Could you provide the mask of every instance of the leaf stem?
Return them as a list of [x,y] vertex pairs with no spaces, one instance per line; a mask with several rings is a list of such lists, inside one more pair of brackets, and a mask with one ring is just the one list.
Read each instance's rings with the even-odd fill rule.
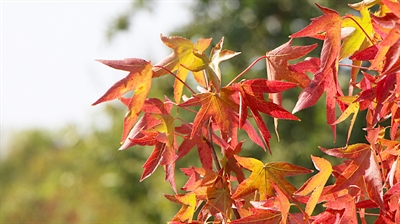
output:
[[221,166],[219,162],[218,157],[215,150],[213,141],[212,136],[212,124],[211,117],[208,123],[208,140],[207,142],[211,150],[212,157],[214,161],[216,167],[218,171],[221,170]]
[[366,32],[360,24],[353,18],[349,16],[345,16],[345,18],[348,18],[354,21],[366,36],[372,44],[376,44]]
[[188,84],[181,79],[168,69],[163,66],[161,66],[155,65],[154,67],[163,69],[165,70],[172,75],[177,79],[184,85],[194,94],[196,94],[196,93]]
[[259,61],[265,58],[269,58],[267,57],[269,56],[265,55],[263,56],[262,56],[258,58],[243,71],[232,80],[227,86],[230,86],[231,85],[236,81],[245,73]]
[[340,62],[339,66],[343,66],[347,67],[356,68],[362,69],[369,70],[369,68],[361,66],[358,66],[346,64],[341,64]]

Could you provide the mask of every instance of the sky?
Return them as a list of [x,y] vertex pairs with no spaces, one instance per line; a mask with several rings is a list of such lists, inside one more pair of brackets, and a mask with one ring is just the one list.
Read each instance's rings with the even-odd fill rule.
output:
[[106,33],[107,29],[112,20],[130,7],[131,1],[35,1],[1,0],[1,67],[0,85],[1,139],[3,144],[11,132],[29,128],[57,129],[67,124],[77,124],[83,127],[97,121],[93,118],[102,111],[104,105],[92,107],[91,104],[99,98],[111,85],[128,74],[110,68],[95,61],[95,59],[106,59],[141,58],[155,62],[168,55],[172,51],[160,41],[160,34],[167,35],[176,28],[188,22],[190,14],[185,8],[189,1],[181,0],[157,0],[152,13],[144,12],[137,13],[132,21],[132,29],[128,32],[119,33],[111,42],[107,42]]

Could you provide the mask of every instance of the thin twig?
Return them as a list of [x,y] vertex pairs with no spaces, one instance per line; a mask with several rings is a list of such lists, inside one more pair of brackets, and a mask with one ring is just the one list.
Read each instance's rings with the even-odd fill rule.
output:
[[177,79],[184,85],[194,94],[196,94],[196,93],[190,86],[177,76],[168,69],[163,66],[159,66],[155,65],[154,67],[163,69],[165,70],[172,75]]
[[362,69],[369,70],[369,68],[361,66],[352,65],[346,64],[341,64],[340,62],[339,66],[342,66],[349,67]]
[[230,86],[231,85],[236,81],[245,73],[259,61],[265,58],[267,58],[270,56],[265,55],[263,56],[262,56],[258,58],[243,71],[230,82],[227,86]]
[[216,167],[218,171],[221,170],[221,166],[220,164],[215,150],[213,141],[212,136],[212,124],[211,117],[208,123],[208,140],[207,142],[211,150],[212,157],[214,161]]

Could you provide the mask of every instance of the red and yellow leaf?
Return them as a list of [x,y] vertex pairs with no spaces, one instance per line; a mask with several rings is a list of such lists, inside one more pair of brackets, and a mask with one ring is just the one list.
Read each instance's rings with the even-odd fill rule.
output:
[[233,130],[234,125],[233,122],[237,116],[237,112],[238,110],[237,106],[229,97],[222,93],[220,94],[209,92],[205,93],[197,94],[185,102],[179,105],[180,107],[195,106],[201,105],[201,107],[197,114],[193,123],[193,127],[191,137],[192,138],[196,135],[209,120],[211,117],[221,130],[221,131],[230,137],[234,135]]
[[196,197],[195,193],[187,193],[189,194],[171,195],[165,195],[165,197],[171,201],[182,205],[182,207],[178,212],[173,218],[171,221],[174,221],[187,222],[191,223],[193,219],[194,213],[196,209],[196,203],[197,205]]
[[[200,39],[195,45],[189,40],[185,38],[177,36],[167,37],[161,35],[161,39],[164,43],[164,44],[173,49],[173,53],[155,65],[154,70],[153,68],[154,73],[153,77],[159,77],[168,74],[168,69],[171,73],[177,71],[176,76],[180,79],[176,79],[174,85],[174,96],[175,102],[179,103],[182,96],[184,84],[181,81],[185,82],[186,78],[188,74],[188,70],[183,66],[202,64],[202,61],[192,52],[196,51],[202,53],[206,49],[207,49],[211,42],[211,39]],[[201,85],[204,85],[204,79],[201,79],[201,76],[196,76],[199,81]],[[159,67],[162,66],[163,68]]]
[[238,187],[232,197],[235,200],[258,191],[259,192],[260,200],[264,200],[268,197],[273,195],[274,189],[270,182],[274,183],[289,199],[291,196],[296,190],[296,188],[283,178],[286,176],[291,176],[313,172],[311,170],[298,166],[283,162],[273,162],[264,164],[260,161],[256,159],[237,156],[234,156],[240,165],[252,172],[249,178],[243,181]]

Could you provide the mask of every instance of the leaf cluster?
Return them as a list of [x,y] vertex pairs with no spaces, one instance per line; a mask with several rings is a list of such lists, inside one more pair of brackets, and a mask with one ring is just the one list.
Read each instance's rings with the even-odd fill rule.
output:
[[[161,41],[174,51],[158,63],[135,58],[120,60],[98,60],[111,67],[129,72],[127,76],[113,85],[94,105],[118,98],[129,109],[125,117],[120,151],[136,145],[154,146],[153,151],[143,166],[142,181],[150,176],[160,165],[164,167],[166,179],[176,193],[164,197],[183,206],[172,219],[170,223],[202,223],[207,222],[226,223],[356,223],[359,219],[365,224],[368,216],[376,216],[376,223],[400,223],[399,203],[400,193],[399,137],[400,113],[398,109],[400,66],[400,3],[386,0],[350,4],[361,16],[349,15],[342,16],[334,10],[317,4],[323,15],[311,19],[310,25],[291,35],[289,41],[261,56],[225,86],[222,81],[224,75],[219,67],[220,63],[241,53],[223,49],[224,37],[208,52],[212,39],[199,39],[195,44],[185,38],[177,36],[166,37],[161,35]],[[298,189],[284,177],[310,173],[310,169],[284,162],[275,161],[266,163],[254,158],[240,156],[244,139],[239,138],[238,131],[243,129],[251,141],[266,151],[273,152],[270,146],[271,135],[263,118],[268,115],[274,119],[275,130],[278,134],[278,119],[300,121],[294,113],[314,106],[325,93],[326,120],[336,140],[336,126],[352,115],[345,147],[329,149],[319,147],[326,155],[342,159],[343,163],[335,165],[323,158],[310,155],[314,165],[319,172],[310,178]],[[178,191],[175,180],[176,163],[193,149],[197,150],[202,167],[180,168],[188,178],[187,183]],[[166,96],[162,99],[148,97],[154,79],[163,76],[173,76],[175,80],[173,88],[173,101]],[[360,111],[366,111],[365,143],[349,144],[356,117]],[[282,92],[293,88],[302,89],[291,113],[282,106]],[[304,57],[319,45],[292,46],[293,39],[309,37],[322,41],[319,57]],[[264,78],[252,78],[244,75],[256,63],[265,59],[267,72]],[[337,71],[342,67],[350,67],[348,89],[344,90]],[[193,113],[193,119],[184,119],[182,113]],[[315,209],[319,203],[325,210],[316,214]],[[331,175],[334,179],[333,184],[327,184]],[[184,94],[185,88],[190,92],[189,97]],[[371,8],[376,5],[378,9],[372,13]],[[369,212],[369,209],[377,209],[378,213]],[[131,97],[125,98],[128,92],[132,93]],[[247,170],[251,174],[246,177]]]

